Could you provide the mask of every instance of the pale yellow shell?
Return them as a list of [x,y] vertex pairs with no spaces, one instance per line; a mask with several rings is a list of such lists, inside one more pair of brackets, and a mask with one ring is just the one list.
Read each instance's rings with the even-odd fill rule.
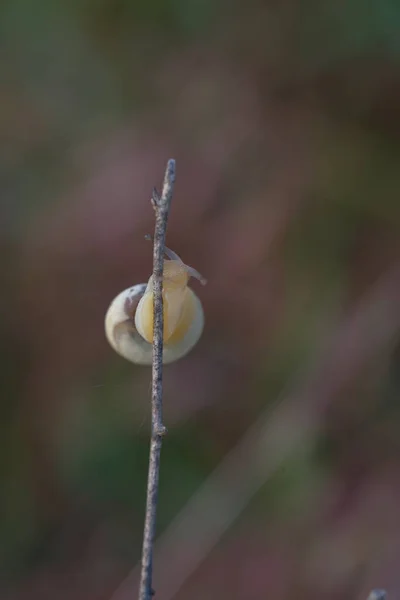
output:
[[[105,316],[105,333],[110,344],[117,353],[131,362],[141,365],[152,365],[152,344],[147,341],[138,332],[142,330],[141,323],[141,313],[143,306],[143,299],[150,283],[138,284],[121,292],[111,303]],[[183,357],[190,351],[200,338],[204,325],[204,315],[201,302],[193,291],[187,286],[186,291],[194,307],[193,314],[190,325],[182,337],[178,339],[172,335],[170,343],[164,341],[163,356],[163,363],[167,364],[175,361]]]

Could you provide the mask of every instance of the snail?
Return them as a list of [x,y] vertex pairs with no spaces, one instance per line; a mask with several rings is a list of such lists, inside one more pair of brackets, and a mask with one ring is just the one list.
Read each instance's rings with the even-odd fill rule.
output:
[[[199,339],[202,333],[204,325],[204,315],[202,305],[198,297],[188,285],[190,277],[197,278],[203,285],[207,282],[196,270],[185,264],[175,252],[165,248],[165,253],[169,260],[164,260],[163,289],[163,304],[164,326],[163,363],[168,364],[182,358],[192,349]],[[105,331],[108,342],[117,353],[131,362],[142,365],[152,365],[153,319],[153,275],[147,283],[138,284],[123,291],[111,302],[105,317]]]

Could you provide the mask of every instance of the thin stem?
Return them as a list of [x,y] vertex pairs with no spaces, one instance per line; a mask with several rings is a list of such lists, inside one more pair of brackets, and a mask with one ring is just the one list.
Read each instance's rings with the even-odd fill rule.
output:
[[152,573],[153,547],[155,535],[159,480],[160,459],[162,440],[167,431],[162,421],[162,385],[163,365],[162,361],[163,351],[163,300],[162,296],[163,276],[166,231],[175,178],[175,160],[168,160],[161,196],[153,189],[152,202],[155,212],[155,230],[153,246],[153,278],[154,312],[153,352],[152,375],[152,426],[147,491],[146,509],[144,530],[139,593],[139,600],[149,600],[154,594],[152,587]]

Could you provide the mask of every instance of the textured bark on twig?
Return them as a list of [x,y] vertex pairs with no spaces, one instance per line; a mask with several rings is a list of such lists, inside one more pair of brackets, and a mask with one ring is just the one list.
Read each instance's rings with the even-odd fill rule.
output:
[[163,366],[162,362],[163,350],[163,300],[162,296],[164,255],[166,230],[175,177],[175,160],[168,160],[161,196],[153,189],[152,202],[155,212],[155,230],[153,246],[153,278],[154,312],[153,352],[152,375],[152,424],[145,519],[139,592],[139,600],[149,600],[154,593],[152,586],[152,572],[153,546],[155,534],[159,479],[160,459],[162,439],[166,432],[162,419],[162,376]]

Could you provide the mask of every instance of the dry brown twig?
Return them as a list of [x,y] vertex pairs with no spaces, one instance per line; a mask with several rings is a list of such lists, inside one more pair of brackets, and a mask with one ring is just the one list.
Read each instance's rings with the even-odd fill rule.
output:
[[164,258],[166,231],[175,178],[175,162],[172,158],[168,162],[165,174],[161,197],[154,188],[151,200],[155,211],[155,229],[153,245],[153,267],[154,321],[153,344],[152,381],[152,397],[151,404],[152,422],[145,519],[139,591],[139,600],[149,600],[154,594],[152,587],[152,574],[153,548],[155,533],[158,496],[160,461],[162,439],[167,431],[162,421],[163,332],[163,299],[162,295]]

